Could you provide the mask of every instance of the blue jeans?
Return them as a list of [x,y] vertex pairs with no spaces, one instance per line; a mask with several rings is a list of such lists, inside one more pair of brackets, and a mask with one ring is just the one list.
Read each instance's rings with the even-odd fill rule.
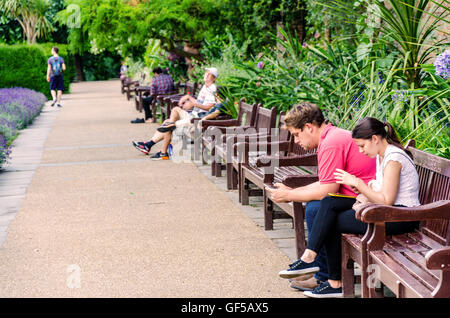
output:
[[[305,210],[305,218],[307,225],[308,232],[308,236],[307,240],[310,241],[311,234],[315,217],[319,210],[321,201],[317,200],[307,202]],[[324,247],[322,247],[315,260],[316,265],[321,269],[313,276],[320,281],[324,281],[328,280],[328,268],[326,252]]]

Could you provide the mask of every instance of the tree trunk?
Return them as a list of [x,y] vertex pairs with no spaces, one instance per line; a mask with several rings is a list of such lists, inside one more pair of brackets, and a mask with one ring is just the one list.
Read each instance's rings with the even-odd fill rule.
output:
[[82,57],[77,53],[75,54],[74,55],[74,59],[75,67],[76,71],[75,82],[84,81],[85,81],[85,75],[83,69],[83,64]]
[[188,66],[188,71],[189,75],[191,73],[193,68],[192,64],[192,60],[191,57],[196,57],[200,56],[200,50],[201,44],[194,44],[185,42],[184,46],[183,51],[189,53],[187,54],[191,56],[185,56],[186,63]]
[[324,22],[325,28],[325,39],[327,42],[331,42],[331,29],[329,25],[329,16],[327,16],[329,15],[325,16]]
[[301,7],[298,13],[298,15],[296,15],[295,23],[294,27],[297,32],[298,39],[300,43],[303,43],[305,39],[306,35],[306,20],[307,12],[305,3],[301,0]]

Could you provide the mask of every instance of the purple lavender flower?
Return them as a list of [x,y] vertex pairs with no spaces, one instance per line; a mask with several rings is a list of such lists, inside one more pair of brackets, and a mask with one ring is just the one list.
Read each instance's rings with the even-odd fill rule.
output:
[[19,129],[22,129],[28,125],[40,112],[44,104],[47,99],[43,94],[29,89],[16,87],[14,88],[6,88],[0,89],[0,164],[6,161],[10,153],[10,144],[13,138],[17,133]]
[[302,48],[306,48],[307,47],[307,43],[305,42],[302,43]]
[[263,67],[265,66],[264,62],[258,62],[257,67],[259,69],[265,68]]
[[441,78],[446,79],[450,78],[450,50],[445,50],[443,53],[437,56],[434,63],[436,74],[438,76],[443,77]]
[[395,90],[396,94],[393,94],[391,97],[394,102],[397,101],[408,102],[409,100],[409,96],[413,95],[412,94],[410,91],[406,90]]

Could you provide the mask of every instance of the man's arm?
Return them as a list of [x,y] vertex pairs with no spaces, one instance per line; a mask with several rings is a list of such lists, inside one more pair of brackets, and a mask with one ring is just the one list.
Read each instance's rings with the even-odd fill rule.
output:
[[221,112],[220,110],[217,110],[212,113],[207,115],[200,120],[208,120],[216,118]]
[[64,62],[62,65],[63,72],[64,71],[66,70],[66,66]]
[[194,106],[206,111],[208,111],[216,104],[212,103],[204,105],[200,104],[196,102],[194,105]]
[[275,202],[308,202],[314,200],[320,200],[327,196],[329,192],[330,193],[334,193],[338,192],[340,185],[337,183],[328,183],[324,184],[319,182],[315,182],[306,186],[290,189],[284,187],[280,187],[279,184],[275,184],[276,189],[272,189],[268,188],[270,194],[270,198]]
[[48,65],[47,72],[47,77],[46,75],[47,78],[48,83],[50,80],[50,75],[51,67],[49,63]]

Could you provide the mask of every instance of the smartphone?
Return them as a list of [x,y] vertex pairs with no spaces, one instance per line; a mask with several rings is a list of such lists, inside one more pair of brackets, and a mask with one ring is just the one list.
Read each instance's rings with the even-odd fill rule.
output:
[[336,193],[328,193],[329,196],[337,197],[348,198],[356,198],[356,196],[347,195]]

